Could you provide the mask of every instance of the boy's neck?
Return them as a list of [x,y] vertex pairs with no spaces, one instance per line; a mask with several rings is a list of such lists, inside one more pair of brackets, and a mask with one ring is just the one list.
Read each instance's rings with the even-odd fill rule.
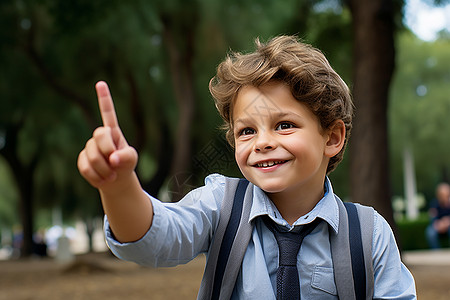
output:
[[324,186],[322,181],[322,185],[319,187],[308,189],[304,189],[300,191],[297,189],[292,189],[288,190],[278,193],[272,193],[268,195],[272,202],[273,202],[284,219],[291,225],[301,217],[309,213],[324,196]]

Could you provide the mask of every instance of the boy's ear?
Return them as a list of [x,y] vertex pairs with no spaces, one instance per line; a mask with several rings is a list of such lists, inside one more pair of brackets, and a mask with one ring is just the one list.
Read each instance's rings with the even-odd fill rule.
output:
[[330,158],[336,155],[340,152],[344,145],[345,139],[345,125],[343,121],[342,120],[338,120],[328,129],[327,134],[328,139],[325,146],[325,156],[330,157]]

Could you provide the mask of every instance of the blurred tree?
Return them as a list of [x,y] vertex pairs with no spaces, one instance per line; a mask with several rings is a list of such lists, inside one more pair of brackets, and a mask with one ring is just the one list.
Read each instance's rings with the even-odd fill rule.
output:
[[352,14],[353,24],[353,93],[356,110],[350,146],[350,152],[351,200],[375,207],[387,220],[394,227],[393,215],[391,201],[387,136],[387,116],[388,94],[391,80],[395,65],[395,48],[394,41],[395,17],[400,11],[395,2],[391,0],[363,1],[349,0],[348,4]]
[[[98,215],[100,211],[98,201],[93,201],[84,184],[80,186],[81,178],[76,172],[75,163],[77,153],[98,122],[98,115],[93,88],[86,89],[87,84],[92,87],[97,77],[107,73],[112,82],[119,81],[124,84],[117,86],[131,91],[130,101],[125,104],[131,106],[120,110],[133,112],[132,122],[124,124],[134,125],[139,129],[130,138],[138,147],[143,147],[146,126],[141,126],[142,110],[136,98],[137,91],[133,79],[133,74],[129,72],[134,66],[125,64],[137,62],[127,60],[122,64],[113,64],[113,60],[124,60],[125,55],[119,51],[114,51],[122,40],[98,38],[111,33],[112,19],[102,14],[103,22],[98,22],[100,12],[110,13],[115,4],[109,0],[106,6],[109,10],[95,5],[107,3],[83,1],[69,4],[58,1],[43,1],[39,3],[32,1],[10,1],[1,3],[1,52],[2,68],[0,72],[2,98],[7,100],[2,106],[0,123],[4,141],[0,152],[10,166],[20,195],[21,221],[24,233],[24,243],[22,255],[30,255],[33,227],[33,214],[37,204],[50,206],[58,203],[69,212],[83,211],[83,216]],[[133,31],[132,22],[126,29]],[[114,17],[121,17],[119,9]],[[41,200],[37,203],[33,200],[37,197]],[[129,33],[124,30],[120,37]],[[128,58],[132,57],[133,53],[128,53]],[[149,74],[147,68],[143,74]],[[119,101],[119,107],[125,105]],[[116,18],[114,24],[119,25]]]
[[[347,0],[353,19],[354,57],[353,92],[356,108],[356,115],[351,145],[351,181],[352,199],[375,207],[388,221],[395,230],[391,202],[391,184],[389,168],[388,141],[388,125],[387,114],[389,90],[395,66],[395,49],[394,36],[396,29],[401,26],[403,0],[356,1]],[[449,1],[433,1],[437,6]]]
[[[450,112],[450,100],[448,96],[450,92],[450,64],[447,58],[450,40],[444,36],[433,42],[423,42],[409,32],[403,32],[398,39],[398,65],[390,94],[391,98],[389,110],[391,153],[394,178],[402,178],[401,158],[404,147],[408,147],[414,152],[418,190],[425,194],[429,200],[433,199],[436,183],[449,180],[450,159],[448,152],[450,145],[450,140],[444,137],[446,132],[450,132],[450,123],[448,119]],[[398,195],[402,195],[402,183],[394,180],[394,192]]]

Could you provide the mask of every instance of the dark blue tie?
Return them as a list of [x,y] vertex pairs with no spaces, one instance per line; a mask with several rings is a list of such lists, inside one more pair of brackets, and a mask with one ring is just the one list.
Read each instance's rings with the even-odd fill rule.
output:
[[300,232],[293,233],[293,232],[280,231],[270,218],[264,217],[263,219],[266,225],[273,233],[277,241],[279,249],[279,266],[277,272],[277,300],[287,300],[300,299],[300,285],[297,266],[297,256],[301,246],[304,237],[313,231],[316,226],[320,223],[321,219],[316,219],[312,222],[308,224],[305,224]]

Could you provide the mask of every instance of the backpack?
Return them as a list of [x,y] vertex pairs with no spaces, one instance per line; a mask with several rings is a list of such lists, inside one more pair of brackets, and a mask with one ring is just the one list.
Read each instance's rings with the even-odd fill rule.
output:
[[[241,222],[241,220],[248,220],[253,198],[253,185],[245,179],[227,178],[225,186],[224,200],[222,204],[218,226],[214,235],[209,252],[204,274],[197,300],[203,300],[230,299],[232,294],[245,252],[253,230],[253,225],[248,222]],[[339,299],[352,300],[372,299],[374,282],[372,255],[372,247],[374,212],[373,208],[347,202],[345,203],[335,196],[339,209],[339,235],[330,229],[330,240],[335,282]]]

